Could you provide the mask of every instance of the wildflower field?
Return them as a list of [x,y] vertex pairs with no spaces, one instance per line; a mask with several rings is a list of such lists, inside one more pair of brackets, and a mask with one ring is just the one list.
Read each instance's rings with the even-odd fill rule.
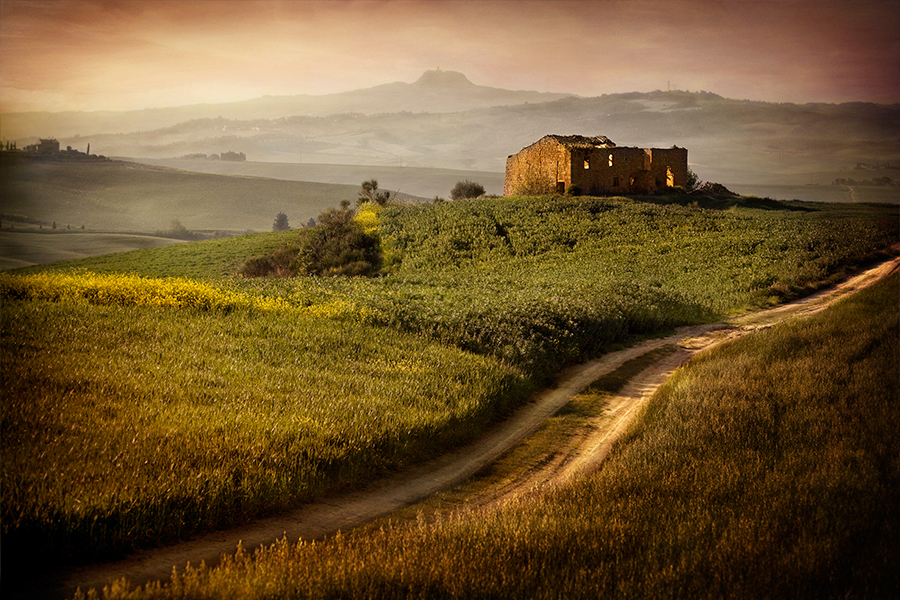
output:
[[298,234],[290,231],[148,249],[2,274],[2,460],[4,545],[20,549],[21,561],[91,559],[186,537],[198,531],[231,525],[307,501],[323,493],[355,485],[473,438],[563,367],[643,335],[652,335],[681,324],[702,322],[806,293],[883,254],[898,242],[898,206],[735,203],[726,209],[609,198],[547,198],[472,199],[431,205],[398,205],[362,211],[367,231],[377,232],[386,260],[385,274],[373,278],[313,277],[244,279],[236,276],[242,260],[272,251]]

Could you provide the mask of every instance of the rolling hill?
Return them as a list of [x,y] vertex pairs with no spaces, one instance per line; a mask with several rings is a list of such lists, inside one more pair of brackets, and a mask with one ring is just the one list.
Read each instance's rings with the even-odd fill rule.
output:
[[456,112],[495,106],[546,102],[572,96],[571,94],[508,90],[476,85],[460,72],[436,70],[426,72],[414,83],[395,82],[364,89],[321,95],[265,96],[257,99],[216,105],[204,104],[118,112],[112,111],[81,112],[77,111],[9,113],[3,115],[2,134],[5,139],[15,139],[49,134],[69,138],[87,134],[122,133],[160,129],[188,121],[216,117],[232,120],[265,120],[296,116],[321,117],[344,113],[374,114],[404,112]]
[[464,75],[450,71],[429,71],[413,83],[392,83],[367,89],[320,96],[267,97],[232,104],[190,106],[118,113],[25,113],[3,115],[3,138],[17,140],[20,147],[39,136],[55,135],[63,145],[83,150],[89,142],[94,153],[137,158],[169,159],[194,153],[244,152],[250,161],[264,162],[434,168],[503,173],[506,157],[549,133],[604,134],[620,145],[647,147],[688,147],[690,164],[702,179],[727,183],[795,185],[829,184],[837,177],[860,179],[852,170],[858,163],[878,167],[900,166],[900,106],[862,103],[832,104],[783,104],[730,99],[708,92],[662,91],[582,97],[572,95],[503,90],[473,84]]
[[3,195],[4,224],[16,222],[49,227],[55,221],[61,228],[68,227],[101,230],[150,232],[171,230],[174,220],[190,230],[239,232],[248,231],[270,231],[277,212],[286,212],[293,227],[301,226],[327,208],[336,206],[344,199],[355,201],[360,185],[340,185],[279,180],[260,177],[210,174],[118,161],[105,161],[77,163],[35,160],[12,160],[5,158],[0,163],[0,189]]

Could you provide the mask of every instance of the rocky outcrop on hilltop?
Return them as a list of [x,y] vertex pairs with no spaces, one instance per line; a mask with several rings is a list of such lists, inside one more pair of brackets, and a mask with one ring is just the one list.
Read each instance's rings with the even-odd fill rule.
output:
[[731,191],[721,184],[710,182],[706,182],[690,193],[695,194],[701,194],[709,197],[724,198],[736,197],[739,195]]

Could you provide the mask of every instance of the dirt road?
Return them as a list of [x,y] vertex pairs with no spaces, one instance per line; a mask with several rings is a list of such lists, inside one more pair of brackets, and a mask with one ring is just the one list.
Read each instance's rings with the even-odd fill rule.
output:
[[226,531],[212,532],[175,546],[138,553],[118,562],[95,565],[72,571],[32,597],[70,597],[75,589],[100,588],[123,576],[133,583],[169,578],[174,567],[181,568],[189,561],[195,565],[204,560],[209,564],[217,563],[223,554],[233,552],[240,540],[245,550],[271,543],[285,535],[288,540],[314,539],[339,530],[345,530],[394,511],[465,480],[498,458],[537,429],[546,420],[595,380],[614,371],[625,362],[660,348],[675,345],[677,350],[654,362],[630,381],[609,403],[605,414],[595,420],[589,433],[577,437],[551,461],[519,480],[489,493],[494,500],[544,485],[554,485],[598,467],[614,444],[628,428],[657,388],[679,367],[700,351],[747,333],[788,319],[822,310],[836,300],[875,282],[900,268],[900,257],[865,271],[834,287],[798,301],[731,319],[725,323],[681,328],[667,337],[647,341],[568,370],[556,387],[543,392],[509,419],[499,425],[477,442],[421,467],[382,482],[376,487],[303,507],[297,510]]

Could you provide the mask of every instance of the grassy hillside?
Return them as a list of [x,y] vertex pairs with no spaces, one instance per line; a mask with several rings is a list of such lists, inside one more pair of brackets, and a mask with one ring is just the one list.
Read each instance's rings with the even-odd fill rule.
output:
[[[646,422],[595,474],[539,495],[534,494],[484,510],[464,510],[447,518],[384,522],[321,542],[281,542],[251,556],[245,552],[215,568],[194,568],[168,585],[139,591],[121,588],[109,599],[240,598],[600,598],[890,598],[900,583],[895,567],[900,556],[898,505],[900,501],[900,444],[895,434],[900,424],[900,336],[898,317],[900,280],[896,275],[823,313],[766,331],[705,354],[679,373],[654,396]],[[602,390],[590,390],[595,402],[603,402]]]
[[0,163],[0,184],[3,196],[4,227],[8,227],[14,216],[23,221],[40,222],[48,229],[55,221],[61,228],[69,225],[77,229],[151,232],[169,230],[175,219],[189,230],[270,231],[277,212],[286,212],[293,227],[300,227],[327,207],[336,205],[342,199],[356,200],[358,185],[338,185],[197,173],[120,161],[96,162],[66,162],[16,159],[5,157]]
[[39,265],[19,270],[26,273],[49,270],[86,270],[104,273],[130,273],[154,277],[189,277],[201,279],[211,278],[225,280],[235,275],[240,265],[247,257],[271,251],[296,236],[296,231],[251,234],[193,242],[187,242],[156,248],[148,248],[65,261],[54,265]]
[[629,336],[708,319],[803,294],[897,242],[899,206],[788,204],[752,199],[721,201],[676,196],[643,201],[608,198],[508,198],[450,202],[431,205],[394,205],[370,215],[379,231],[391,275],[373,279],[274,279],[236,281],[231,278],[244,258],[269,252],[298,234],[287,232],[208,241],[69,262],[58,268],[135,273],[139,275],[226,278],[221,284],[263,295],[293,298],[308,305],[337,298],[368,313],[372,322],[425,335],[478,353],[495,355],[534,374],[553,372],[559,365],[586,357]]
[[324,489],[351,486],[474,436],[511,406],[523,402],[530,386],[569,364],[619,344],[681,324],[703,321],[807,292],[898,243],[898,206],[783,204],[740,199],[727,202],[673,196],[649,202],[612,198],[546,198],[487,199],[372,209],[366,212],[388,258],[389,272],[377,278],[240,279],[234,276],[242,259],[270,252],[299,234],[291,231],[188,243],[68,262],[1,277],[3,388],[8,397],[2,417],[4,502],[2,517],[4,541],[26,551],[91,556],[190,535],[194,531],[236,523],[304,500]]

